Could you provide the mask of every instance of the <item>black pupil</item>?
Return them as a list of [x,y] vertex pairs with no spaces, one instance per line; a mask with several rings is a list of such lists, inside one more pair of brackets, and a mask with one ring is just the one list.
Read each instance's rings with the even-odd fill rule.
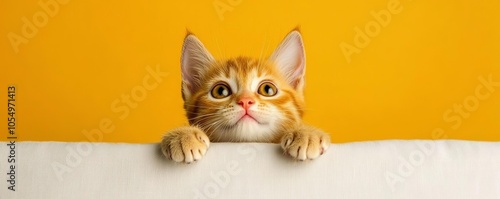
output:
[[272,94],[270,92],[272,91],[270,89],[272,88],[268,85],[265,85],[264,90],[267,94]]
[[224,96],[223,91],[224,93],[225,88],[222,86],[221,85],[217,91],[219,95]]

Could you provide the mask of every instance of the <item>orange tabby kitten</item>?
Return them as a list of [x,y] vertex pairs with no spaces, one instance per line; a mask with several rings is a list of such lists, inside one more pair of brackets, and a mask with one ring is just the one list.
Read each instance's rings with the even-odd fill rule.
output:
[[183,44],[181,61],[182,83],[182,94],[184,101],[184,107],[190,126],[179,127],[168,132],[163,138],[161,145],[162,152],[168,158],[176,162],[190,163],[200,159],[206,152],[211,142],[263,142],[280,143],[285,152],[295,159],[299,160],[314,159],[323,154],[329,145],[330,141],[329,135],[316,128],[302,124],[302,118],[304,107],[303,91],[304,87],[305,61],[305,53],[301,36],[297,29],[288,34],[271,56],[266,60],[243,57],[225,60],[216,60],[208,51],[196,36],[188,33]]

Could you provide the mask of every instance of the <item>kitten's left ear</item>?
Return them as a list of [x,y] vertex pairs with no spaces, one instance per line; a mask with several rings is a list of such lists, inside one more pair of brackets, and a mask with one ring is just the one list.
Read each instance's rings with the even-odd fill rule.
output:
[[203,83],[200,78],[208,69],[210,65],[215,59],[209,52],[198,38],[192,34],[188,32],[184,40],[184,43],[182,49],[181,62],[182,84],[182,88],[183,98],[186,99],[190,97]]
[[274,62],[281,73],[292,87],[301,92],[303,88],[304,83],[305,65],[306,62],[305,57],[305,52],[301,35],[298,30],[294,30],[288,34],[277,48],[270,57],[269,60]]

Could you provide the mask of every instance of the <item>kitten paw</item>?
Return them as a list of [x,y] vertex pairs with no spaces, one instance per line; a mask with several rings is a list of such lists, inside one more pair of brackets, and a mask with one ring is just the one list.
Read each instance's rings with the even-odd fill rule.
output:
[[167,158],[177,162],[191,163],[192,162],[201,159],[208,149],[210,142],[208,136],[200,128],[191,126],[177,128],[170,131],[163,137],[161,144],[161,148],[162,152]]
[[329,147],[330,141],[329,135],[325,133],[320,130],[313,127],[305,126],[306,127],[301,127],[289,132],[285,133],[281,140],[281,147],[283,148],[284,152],[288,154],[293,158],[297,160],[303,161],[307,159],[314,159],[318,157],[324,153],[327,149]]

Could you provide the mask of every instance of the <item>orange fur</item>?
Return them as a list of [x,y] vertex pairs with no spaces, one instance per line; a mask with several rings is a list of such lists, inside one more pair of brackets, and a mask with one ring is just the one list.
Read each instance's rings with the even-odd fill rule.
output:
[[[203,117],[203,115],[208,115],[216,113],[216,109],[205,109],[199,107],[222,107],[227,105],[227,102],[215,102],[210,100],[205,97],[209,94],[212,84],[208,82],[217,82],[216,78],[222,74],[228,78],[230,71],[235,71],[237,75],[238,84],[243,84],[246,80],[249,71],[256,69],[259,74],[267,74],[277,85],[284,94],[278,98],[274,99],[264,99],[264,97],[258,95],[254,95],[255,99],[264,106],[269,103],[277,106],[281,111],[290,115],[284,123],[272,138],[263,140],[253,140],[259,142],[278,142],[282,132],[293,123],[300,123],[303,114],[304,102],[302,94],[298,93],[285,82],[280,74],[276,70],[274,64],[267,62],[261,62],[256,59],[245,57],[237,57],[239,58],[230,59],[226,61],[219,61],[211,66],[209,71],[201,79],[202,82],[207,82],[205,85],[192,95],[191,99],[186,99],[184,107],[186,111],[186,115],[190,124],[200,126],[209,136],[214,141],[230,141],[211,136],[218,129],[214,128],[210,128],[210,124],[221,118],[214,117]],[[239,93],[229,97],[229,101],[234,101],[244,93]],[[283,106],[289,102],[294,106]]]
[[160,146],[165,156],[177,162],[184,162],[189,163],[198,159],[204,154],[210,142],[265,142],[280,143],[284,151],[295,159],[302,160],[316,158],[328,148],[329,136],[320,130],[303,124],[302,119],[304,112],[304,98],[303,93],[305,66],[305,53],[301,37],[297,27],[284,40],[269,59],[263,60],[241,56],[225,60],[215,60],[199,40],[189,32],[185,39],[181,61],[182,69],[182,94],[184,101],[184,107],[190,126],[174,129],[165,135]]

